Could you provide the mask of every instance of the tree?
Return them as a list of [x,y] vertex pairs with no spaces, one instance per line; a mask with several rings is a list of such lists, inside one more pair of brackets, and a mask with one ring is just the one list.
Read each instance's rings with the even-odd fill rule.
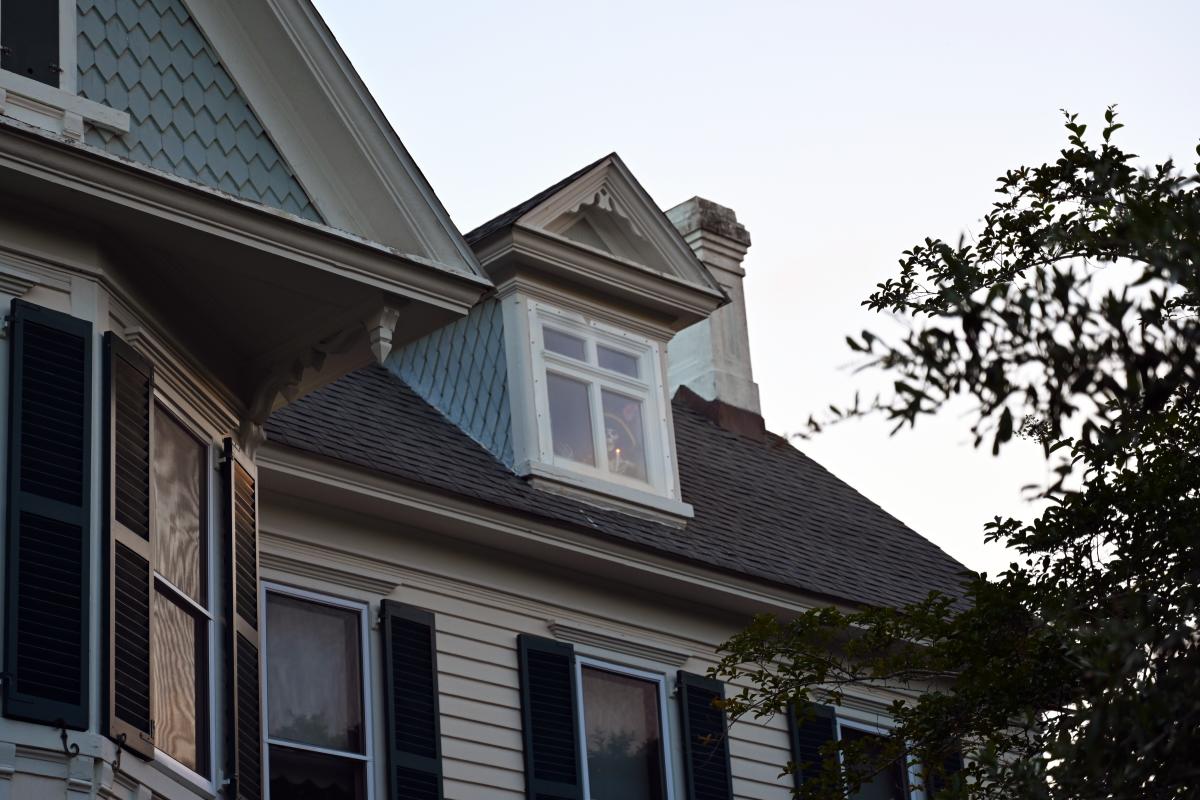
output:
[[[1016,437],[1035,439],[1054,468],[1044,512],[1030,523],[998,517],[986,526],[985,538],[1007,544],[1019,558],[998,576],[969,575],[959,598],[937,595],[901,608],[815,609],[789,620],[762,617],[724,645],[714,674],[750,685],[724,703],[732,717],[787,713],[817,698],[837,703],[848,686],[882,685],[914,692],[892,708],[897,726],[886,747],[868,752],[849,744],[826,746],[821,764],[799,765],[807,778],[796,794],[806,798],[839,798],[907,754],[927,768],[922,778],[942,798],[1200,798],[1200,363],[1200,164],[1185,172],[1169,160],[1144,170],[1113,139],[1122,125],[1110,107],[1097,143],[1075,115],[1066,115],[1067,145],[1052,163],[1012,170],[999,179],[998,198],[975,239],[953,245],[931,238],[903,254],[898,276],[879,285],[865,305],[909,320],[911,332],[893,343],[868,332],[847,341],[869,367],[894,377],[892,392],[809,423],[814,433],[833,420],[881,414],[901,428],[965,399],[971,403],[974,440],[998,453]],[[967,769],[948,775],[945,768],[962,751]]]

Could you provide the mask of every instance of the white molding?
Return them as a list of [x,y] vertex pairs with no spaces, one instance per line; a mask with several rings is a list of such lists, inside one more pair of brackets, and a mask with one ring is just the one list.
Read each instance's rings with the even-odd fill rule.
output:
[[609,652],[621,654],[672,667],[681,667],[690,659],[691,653],[687,651],[671,648],[643,640],[633,638],[614,631],[606,631],[591,625],[560,619],[551,619],[546,622],[550,631],[555,639],[576,644],[593,646]]
[[[594,202],[604,193],[605,210],[627,219],[643,240],[661,260],[661,264],[630,263],[645,269],[718,294],[722,292],[715,279],[699,261],[660,208],[656,205],[619,157],[614,153],[597,163],[591,170],[520,217],[514,224],[538,230],[578,246],[595,249],[564,236],[555,224],[558,219]],[[630,261],[617,255],[618,260]]]
[[[259,454],[258,467],[264,481],[264,491],[305,498],[387,519],[425,519],[427,525],[437,520],[449,535],[511,552],[537,551],[545,561],[557,557],[577,564],[579,559],[593,562],[592,571],[605,564],[626,576],[625,581],[654,587],[656,591],[680,596],[696,604],[707,593],[721,599],[715,603],[724,608],[789,614],[806,611],[817,605],[833,605],[850,611],[855,605],[824,598],[690,563],[667,554],[650,553],[630,543],[577,530],[481,502],[428,490],[359,468],[268,443]],[[398,572],[404,582],[430,579],[428,575],[411,569]],[[363,558],[352,562],[367,566],[377,562]]]
[[[128,113],[82,97],[69,90],[52,86],[9,71],[0,70],[0,113],[18,120],[76,140],[83,140],[83,121],[119,133],[128,133],[130,129],[130,117]],[[75,71],[72,64],[71,75]]]
[[[302,557],[294,553],[284,553],[260,547],[260,568],[277,571],[284,574],[313,579],[335,586],[342,586],[362,591],[372,596],[389,597],[403,584],[398,579],[367,574],[361,571],[361,566],[353,567],[346,564],[339,564],[340,560],[331,554],[324,554],[320,560]],[[266,535],[270,546],[286,546],[290,542],[285,537]]]

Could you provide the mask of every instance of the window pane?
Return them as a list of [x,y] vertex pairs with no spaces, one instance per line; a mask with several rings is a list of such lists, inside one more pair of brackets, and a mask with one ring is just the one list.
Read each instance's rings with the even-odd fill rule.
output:
[[267,623],[268,732],[270,736],[336,750],[362,752],[362,696],[360,648],[360,614],[356,611],[269,593]]
[[584,340],[549,327],[543,327],[543,336],[546,349],[581,361],[586,361],[586,348]]
[[[900,764],[894,764],[879,773],[869,782],[862,785],[859,790],[851,796],[852,800],[905,800],[904,787]],[[843,727],[841,737],[843,741],[864,741],[870,754],[878,747],[883,745],[883,737],[848,727]]]
[[154,672],[152,684],[155,742],[157,748],[198,773],[206,773],[207,767],[204,745],[206,738],[203,715],[198,718],[197,709],[207,709],[204,669],[207,664],[205,622],[195,617],[162,591],[154,591],[152,617],[154,644],[151,654]]
[[603,389],[602,396],[609,470],[616,474],[645,481],[647,479],[642,417],[642,406],[641,401]]
[[607,348],[602,346],[598,346],[598,363],[600,367],[636,378],[639,377],[638,362],[637,357],[624,352]]
[[581,670],[590,795],[593,800],[664,800],[664,778],[658,685],[653,682],[604,670],[585,667]]
[[204,495],[205,448],[160,407],[154,417],[154,454],[153,473],[156,507],[156,569],[164,577],[198,603],[208,606],[203,590],[203,516],[202,499]]
[[556,456],[595,466],[595,452],[587,384],[553,373],[547,372],[547,384],[553,451]]
[[273,745],[269,749],[269,783],[271,800],[364,800],[366,796],[363,762]]

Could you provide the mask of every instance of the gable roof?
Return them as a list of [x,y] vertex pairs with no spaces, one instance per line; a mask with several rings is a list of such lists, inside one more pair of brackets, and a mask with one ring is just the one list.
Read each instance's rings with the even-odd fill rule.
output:
[[89,144],[198,183],[206,183],[240,197],[267,204],[389,248],[412,262],[472,277],[483,277],[474,255],[310,0],[210,0],[188,3],[177,0],[132,0],[117,4],[80,0],[81,26],[80,76],[83,92],[130,114],[135,135],[122,138],[91,129]]
[[370,367],[351,374],[272,415],[265,428],[272,443],[346,463],[403,481],[525,514],[691,562],[819,596],[868,605],[896,605],[921,599],[934,589],[957,596],[965,567],[802,453],[781,436],[747,437],[725,430],[699,412],[681,394],[676,396],[673,412],[683,499],[693,505],[696,516],[682,529],[612,510],[600,509],[561,495],[537,490],[509,470],[394,375],[381,367]]
[[623,261],[639,268],[712,294],[724,300],[725,296],[721,287],[625,164],[615,151],[600,158],[468,233],[465,238],[479,253],[481,244],[491,236],[512,228],[528,230]]

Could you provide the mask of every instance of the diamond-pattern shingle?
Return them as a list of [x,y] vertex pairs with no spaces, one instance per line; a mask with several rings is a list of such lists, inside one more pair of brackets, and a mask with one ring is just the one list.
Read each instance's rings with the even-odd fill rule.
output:
[[121,137],[89,128],[84,140],[109,152],[217,188],[244,199],[270,205],[318,222],[320,215],[180,0],[77,0],[78,86],[82,96],[131,113],[131,132]]
[[503,356],[503,333],[501,309],[498,301],[491,300],[477,305],[466,318],[440,329],[392,354],[387,367],[401,377],[429,402],[507,465],[512,463],[510,411],[504,387],[507,381],[507,364]]
[[923,599],[931,589],[958,595],[963,566],[780,437],[752,438],[728,431],[709,419],[683,389],[673,402],[673,413],[683,499],[694,506],[695,516],[682,529],[613,510],[604,510],[556,493],[538,490],[511,471],[389,370],[373,366],[352,374],[274,413],[265,427],[271,442],[350,464],[403,481],[563,525],[682,560],[829,598],[871,605],[896,605]]

